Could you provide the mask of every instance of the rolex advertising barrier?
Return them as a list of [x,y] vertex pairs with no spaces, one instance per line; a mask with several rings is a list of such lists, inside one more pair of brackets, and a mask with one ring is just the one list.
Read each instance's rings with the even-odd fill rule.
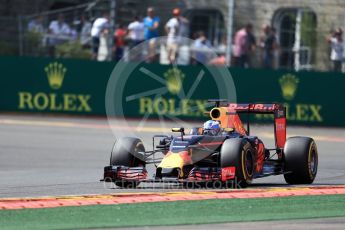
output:
[[[144,117],[157,118],[165,117],[173,119],[178,118],[205,119],[204,112],[208,111],[206,99],[223,97],[229,94],[231,99],[235,98],[238,103],[263,102],[280,102],[285,104],[287,108],[287,117],[289,124],[335,126],[345,126],[345,105],[342,95],[345,90],[345,74],[321,72],[297,72],[275,71],[256,69],[229,69],[231,74],[226,75],[216,67],[194,66],[174,66],[153,64],[129,63],[119,71],[113,71],[116,63],[61,59],[13,57],[0,57],[1,74],[0,81],[0,112],[18,112],[85,115],[105,115],[110,104],[116,107],[110,115],[122,116],[138,118]],[[252,118],[256,122],[266,122],[272,119],[269,115],[259,114]],[[221,77],[233,78],[230,85],[222,82]],[[120,79],[121,84],[115,84],[113,78]],[[116,92],[108,94],[107,87]]]

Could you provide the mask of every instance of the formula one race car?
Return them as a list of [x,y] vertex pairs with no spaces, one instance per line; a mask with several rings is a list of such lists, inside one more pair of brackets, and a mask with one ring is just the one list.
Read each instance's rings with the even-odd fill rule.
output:
[[[317,173],[318,161],[318,154],[315,142],[311,137],[292,137],[286,140],[286,114],[285,107],[280,104],[239,104],[227,103],[223,100],[209,100],[215,103],[215,107],[208,113],[212,120],[205,123],[204,127],[193,128],[188,136],[183,128],[173,128],[172,131],[180,134],[175,136],[157,135],[153,136],[153,151],[145,151],[143,143],[140,139],[128,137],[118,139],[114,145],[111,156],[110,165],[104,168],[104,181],[110,181],[121,187],[135,187],[141,182],[176,182],[184,184],[216,182],[222,186],[235,183],[236,187],[245,187],[252,183],[252,179],[274,175],[283,174],[287,184],[309,184],[313,182]],[[250,134],[249,120],[245,129],[238,115],[242,113],[253,114],[274,114],[274,126],[275,148],[267,148],[259,138]],[[148,178],[146,164],[155,164],[156,172],[152,179]],[[155,153],[162,153],[164,157],[157,160]],[[155,146],[155,139],[160,138],[159,144]]]

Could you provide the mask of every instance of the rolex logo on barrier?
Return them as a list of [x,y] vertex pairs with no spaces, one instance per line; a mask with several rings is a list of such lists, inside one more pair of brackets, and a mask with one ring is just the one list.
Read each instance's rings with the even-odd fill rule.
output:
[[67,70],[61,63],[55,62],[47,65],[44,70],[45,70],[48,80],[50,87],[55,90],[61,88]]
[[[295,99],[296,93],[298,88],[299,80],[295,75],[291,74],[287,74],[280,77],[279,82],[281,87],[282,93],[283,98],[290,102],[283,103],[286,108],[286,118],[290,121],[296,121],[305,123],[306,122],[315,122],[319,123],[323,122],[323,114],[322,105],[313,103],[302,103],[293,99]],[[273,119],[273,116],[266,114],[256,114],[256,118],[260,120]],[[303,93],[299,96],[304,96]]]
[[284,99],[289,100],[295,99],[294,98],[298,87],[299,81],[299,80],[295,75],[291,74],[288,74],[284,75],[280,78],[279,83],[280,83]]
[[[142,114],[147,114],[145,113],[153,114],[173,116],[204,116],[204,114],[207,110],[206,106],[207,100],[198,99],[182,98],[172,98],[168,96],[165,97],[161,96],[154,99],[147,97],[141,97],[139,100],[139,113]],[[183,82],[185,75],[182,70],[176,67],[168,69],[163,75],[165,79],[165,84],[168,92],[172,95],[178,95],[183,89]]]
[[92,112],[92,108],[90,104],[91,96],[90,94],[78,94],[71,92],[51,92],[51,89],[58,90],[62,88],[67,69],[63,64],[57,62],[53,62],[44,67],[43,71],[48,79],[49,87],[44,87],[41,91],[35,92],[24,91],[18,92],[18,109],[30,111],[34,110],[38,111],[57,112],[70,112],[87,113]]
[[168,70],[164,74],[165,79],[166,77],[167,84],[167,88],[170,93],[173,94],[178,95],[182,88],[182,82],[185,77],[185,76],[181,70],[175,67]]

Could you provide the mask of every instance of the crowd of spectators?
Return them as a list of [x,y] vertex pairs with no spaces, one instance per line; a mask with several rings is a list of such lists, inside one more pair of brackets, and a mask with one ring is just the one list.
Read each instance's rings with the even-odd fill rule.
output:
[[40,15],[34,18],[28,23],[27,30],[30,33],[36,33],[42,35],[42,42],[45,47],[47,47],[48,55],[54,57],[56,53],[56,47],[69,41],[80,42],[81,46],[85,49],[91,49],[91,32],[92,24],[85,15],[82,15],[80,19],[72,24],[68,24],[65,20],[65,16],[63,14],[59,14],[56,19],[49,22],[48,29],[44,25],[44,16]]
[[[36,17],[29,22],[27,29],[34,32],[44,34],[44,43],[50,56],[55,56],[56,47],[69,41],[78,41],[83,49],[91,51],[90,58],[94,60],[105,60],[110,58],[113,60],[118,61],[123,58],[127,50],[131,49],[144,41],[149,41],[145,51],[134,53],[126,59],[132,61],[137,61],[144,60],[148,62],[153,62],[157,61],[157,42],[156,38],[160,36],[167,36],[164,46],[168,62],[173,63],[177,61],[181,44],[180,37],[184,37],[188,36],[189,20],[181,15],[181,10],[178,8],[173,9],[170,19],[163,24],[152,6],[147,9],[145,17],[135,16],[132,21],[127,26],[119,21],[114,31],[110,26],[110,18],[108,13],[104,13],[102,16],[97,18],[92,22],[84,15],[81,16],[80,20],[71,24],[66,23],[63,14],[59,14],[56,19],[51,21],[47,30],[43,25],[43,16]],[[260,35],[258,39],[254,36],[252,23],[248,23],[242,28],[237,31],[235,31],[231,48],[232,54],[232,61],[231,65],[240,68],[248,68],[257,66],[258,60],[261,67],[269,69],[277,68],[277,64],[279,49],[279,45],[275,29],[267,24],[263,25]],[[191,64],[207,63],[215,65],[225,65],[227,62],[225,53],[227,45],[227,40],[225,36],[217,47],[213,47],[204,31],[199,31],[192,34],[193,43],[189,44],[191,60]],[[330,58],[332,65],[331,71],[341,71],[344,58],[343,32],[340,27],[331,33],[326,39],[330,46]],[[209,57],[208,49],[217,48],[217,55]],[[109,48],[109,37],[113,40],[113,47]],[[164,28],[164,34],[161,34],[160,28]],[[113,35],[109,33],[113,31]]]

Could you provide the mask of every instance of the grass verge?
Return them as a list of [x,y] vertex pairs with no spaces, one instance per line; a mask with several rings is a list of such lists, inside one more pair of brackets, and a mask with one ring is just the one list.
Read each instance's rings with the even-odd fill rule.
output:
[[91,228],[137,226],[169,225],[182,224],[198,224],[243,221],[279,220],[309,218],[330,217],[345,216],[345,195],[325,195],[323,196],[304,196],[273,198],[231,199],[206,200],[198,201],[185,201],[167,202],[107,205],[49,208],[39,209],[5,210],[0,211],[0,223],[1,229],[66,229]]

